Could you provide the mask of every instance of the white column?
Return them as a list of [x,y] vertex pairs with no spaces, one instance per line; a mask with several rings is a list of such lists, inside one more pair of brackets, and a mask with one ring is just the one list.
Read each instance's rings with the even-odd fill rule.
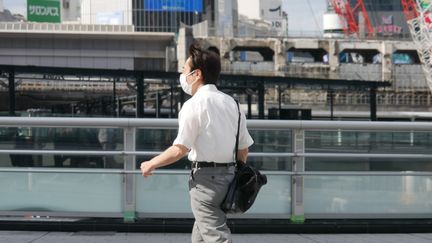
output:
[[382,80],[385,81],[391,81],[395,82],[392,79],[393,66],[392,62],[393,44],[388,42],[382,42],[381,52],[382,58]]

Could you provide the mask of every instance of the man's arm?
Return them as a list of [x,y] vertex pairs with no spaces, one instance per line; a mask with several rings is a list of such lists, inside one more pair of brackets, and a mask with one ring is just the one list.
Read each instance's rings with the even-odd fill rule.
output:
[[245,163],[246,163],[246,162],[248,155],[248,148],[246,148],[244,149],[238,150],[237,155],[237,159]]
[[142,162],[140,167],[142,172],[142,175],[145,177],[152,175],[153,170],[173,163],[179,160],[183,157],[188,153],[188,149],[185,146],[181,145],[173,145],[157,156],[148,161]]

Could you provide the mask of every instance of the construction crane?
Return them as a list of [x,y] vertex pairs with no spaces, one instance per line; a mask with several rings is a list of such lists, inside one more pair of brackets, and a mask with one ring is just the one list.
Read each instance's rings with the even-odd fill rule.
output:
[[413,40],[417,47],[417,51],[426,77],[427,84],[432,92],[432,0],[401,0],[403,8],[404,14],[406,18],[410,31]]
[[353,8],[349,2],[353,2],[349,0],[329,0],[329,3],[333,6],[334,10],[340,17],[342,21],[343,25],[343,29],[346,36],[355,36],[360,39],[360,35],[361,26],[360,15],[363,19],[363,23],[366,30],[369,38],[374,36],[374,29],[370,20],[364,4],[363,0],[357,0]]

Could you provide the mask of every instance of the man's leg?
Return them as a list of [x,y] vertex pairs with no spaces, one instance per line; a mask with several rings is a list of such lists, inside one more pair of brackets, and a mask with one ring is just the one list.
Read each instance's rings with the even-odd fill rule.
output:
[[[204,241],[198,228],[196,221],[195,221],[192,229],[191,242],[194,243],[204,243]],[[193,174],[196,169],[193,169],[189,178],[189,189],[191,201],[192,201],[192,190],[195,189],[195,183]],[[191,206],[193,210],[193,207],[191,202]]]
[[[191,205],[195,219],[194,232],[199,232],[205,243],[231,243],[231,233],[226,223],[226,214],[220,209],[220,205],[225,197],[228,187],[234,176],[233,173],[233,168],[199,168],[193,175],[190,189]],[[193,236],[192,239],[197,239],[198,240],[201,238]]]
[[204,241],[199,230],[196,221],[193,226],[191,240],[192,243],[204,243]]

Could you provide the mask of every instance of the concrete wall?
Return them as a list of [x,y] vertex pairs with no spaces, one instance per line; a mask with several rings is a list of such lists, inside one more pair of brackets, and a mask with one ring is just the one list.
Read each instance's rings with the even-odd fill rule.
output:
[[422,66],[418,64],[416,65],[399,65],[394,65],[393,69],[395,70],[393,74],[394,78],[394,83],[393,87],[397,90],[407,90],[420,91],[424,91],[427,86],[425,75],[423,71]]
[[155,70],[166,71],[166,63],[167,49],[173,44],[173,37],[167,36],[158,37],[154,35],[136,35],[112,36],[108,37],[104,35],[84,34],[80,35],[74,34],[36,34],[20,33],[8,34],[0,33],[0,65],[10,65],[54,67],[77,68],[112,69],[137,70]]
[[192,29],[183,27],[179,29],[179,32],[177,42],[177,49],[176,47],[177,53],[177,72],[181,72],[184,65],[189,55],[188,53],[189,47],[193,42],[193,40]]
[[[297,39],[291,38],[285,39],[261,38],[227,38],[209,37],[207,38],[196,38],[204,47],[215,46],[220,49],[222,58],[223,72],[235,74],[245,74],[254,75],[266,73],[267,75],[284,76],[304,78],[319,78],[353,80],[378,81],[392,81],[395,88],[402,89],[428,89],[423,72],[418,64],[413,65],[395,66],[392,62],[392,54],[399,50],[416,50],[414,43],[409,41],[396,41],[368,40],[364,41],[343,39]],[[274,51],[273,65],[255,62],[255,66],[248,62],[243,63],[233,62],[229,60],[231,51],[237,47],[248,47],[252,49],[256,47],[267,47]],[[292,48],[303,50],[320,51],[325,50],[328,54],[328,62],[298,63],[287,63],[287,52]],[[345,50],[354,51],[375,51],[381,55],[381,63],[377,64],[367,63],[341,63],[339,59],[339,54]],[[269,68],[273,67],[273,70],[263,70],[263,65]]]

